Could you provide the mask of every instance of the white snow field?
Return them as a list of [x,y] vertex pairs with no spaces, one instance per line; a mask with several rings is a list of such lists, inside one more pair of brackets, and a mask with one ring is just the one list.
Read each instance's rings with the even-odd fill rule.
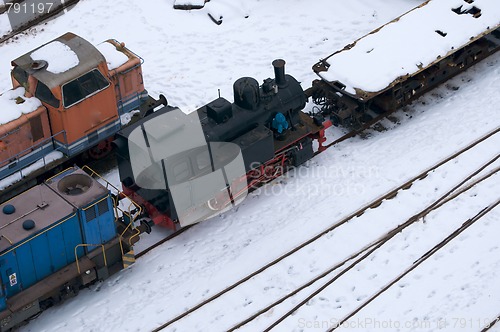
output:
[[[203,222],[139,259],[134,265],[105,281],[84,290],[76,297],[45,311],[20,330],[25,331],[150,331],[296,246],[362,206],[500,125],[500,53],[489,58],[395,114],[399,124],[383,121],[388,130],[345,141],[312,159],[307,164],[253,193],[238,207],[214,219]],[[71,30],[95,44],[114,37],[146,60],[143,67],[146,88],[154,96],[164,93],[171,104],[190,111],[216,98],[219,88],[223,97],[232,100],[232,84],[240,76],[251,76],[260,81],[273,75],[271,60],[282,57],[287,62],[286,71],[297,78],[306,89],[316,77],[311,68],[314,63],[423,2],[419,0],[273,0],[210,0],[202,10],[180,11],[172,9],[173,1],[107,1],[83,0],[67,13],[0,46],[0,92],[10,88],[9,70],[11,60]],[[498,242],[500,212],[498,207],[348,321],[347,331],[477,331],[500,313],[500,246]],[[333,265],[434,200],[478,166],[499,153],[500,133],[496,135],[374,210],[356,219],[224,298],[166,329],[170,331],[223,331]],[[499,177],[495,175],[400,234],[357,268],[276,327],[275,331],[325,331],[362,303],[460,225],[499,197]],[[315,285],[241,329],[245,331],[262,331],[320,285]],[[206,15],[212,10],[223,16],[223,23],[217,27]],[[332,128],[328,133],[331,138],[340,136],[340,129]],[[117,185],[117,174],[115,170],[106,175]],[[457,6],[467,2],[456,0]]]

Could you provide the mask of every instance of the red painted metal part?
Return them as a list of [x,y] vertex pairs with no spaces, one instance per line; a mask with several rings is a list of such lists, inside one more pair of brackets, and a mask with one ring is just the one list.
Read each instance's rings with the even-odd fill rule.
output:
[[114,138],[107,138],[88,150],[88,153],[91,158],[95,160],[101,159],[108,155],[112,150],[112,146],[111,143],[113,139]]
[[326,142],[325,130],[330,127],[332,126],[332,124],[331,120],[326,120],[328,121],[323,122],[323,127],[318,133],[316,138],[319,144],[318,148],[318,152],[322,152],[327,149],[325,148],[327,147],[323,146],[323,143]]
[[170,229],[174,231],[177,229],[176,225],[172,219],[168,215],[161,212],[153,205],[144,199],[138,194],[133,190],[124,186],[123,187],[123,193],[134,201],[138,204],[144,207],[145,210],[156,226],[157,225]]

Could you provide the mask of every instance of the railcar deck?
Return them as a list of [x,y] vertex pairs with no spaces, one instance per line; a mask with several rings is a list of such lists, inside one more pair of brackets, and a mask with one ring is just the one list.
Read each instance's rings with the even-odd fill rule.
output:
[[496,0],[429,0],[424,3],[327,57],[313,66],[313,70],[325,81],[335,86],[344,93],[358,100],[365,101],[422,72],[455,53],[486,36],[488,38],[495,37],[497,44],[491,47],[496,48],[500,39],[500,2]]

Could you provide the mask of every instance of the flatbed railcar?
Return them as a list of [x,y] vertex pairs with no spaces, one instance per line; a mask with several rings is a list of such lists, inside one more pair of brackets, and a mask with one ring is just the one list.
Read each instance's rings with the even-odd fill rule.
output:
[[435,87],[496,52],[500,49],[500,3],[496,0],[429,0],[316,63],[311,69],[321,78],[314,81],[309,93],[315,103],[320,106],[323,114],[329,115],[334,125],[341,125],[358,129],[378,114],[393,111],[409,103]]

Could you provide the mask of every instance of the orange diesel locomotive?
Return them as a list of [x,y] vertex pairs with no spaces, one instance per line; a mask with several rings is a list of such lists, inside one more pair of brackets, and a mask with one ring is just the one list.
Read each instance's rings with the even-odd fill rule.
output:
[[141,66],[144,60],[115,40],[109,40],[96,46],[71,32],[66,34],[12,61],[12,79],[13,89],[0,96],[0,202],[4,201],[25,188],[34,185],[46,171],[52,169],[85,152],[95,159],[105,156],[111,149],[110,141],[113,136],[130,118],[131,112],[150,99],[144,87]]

